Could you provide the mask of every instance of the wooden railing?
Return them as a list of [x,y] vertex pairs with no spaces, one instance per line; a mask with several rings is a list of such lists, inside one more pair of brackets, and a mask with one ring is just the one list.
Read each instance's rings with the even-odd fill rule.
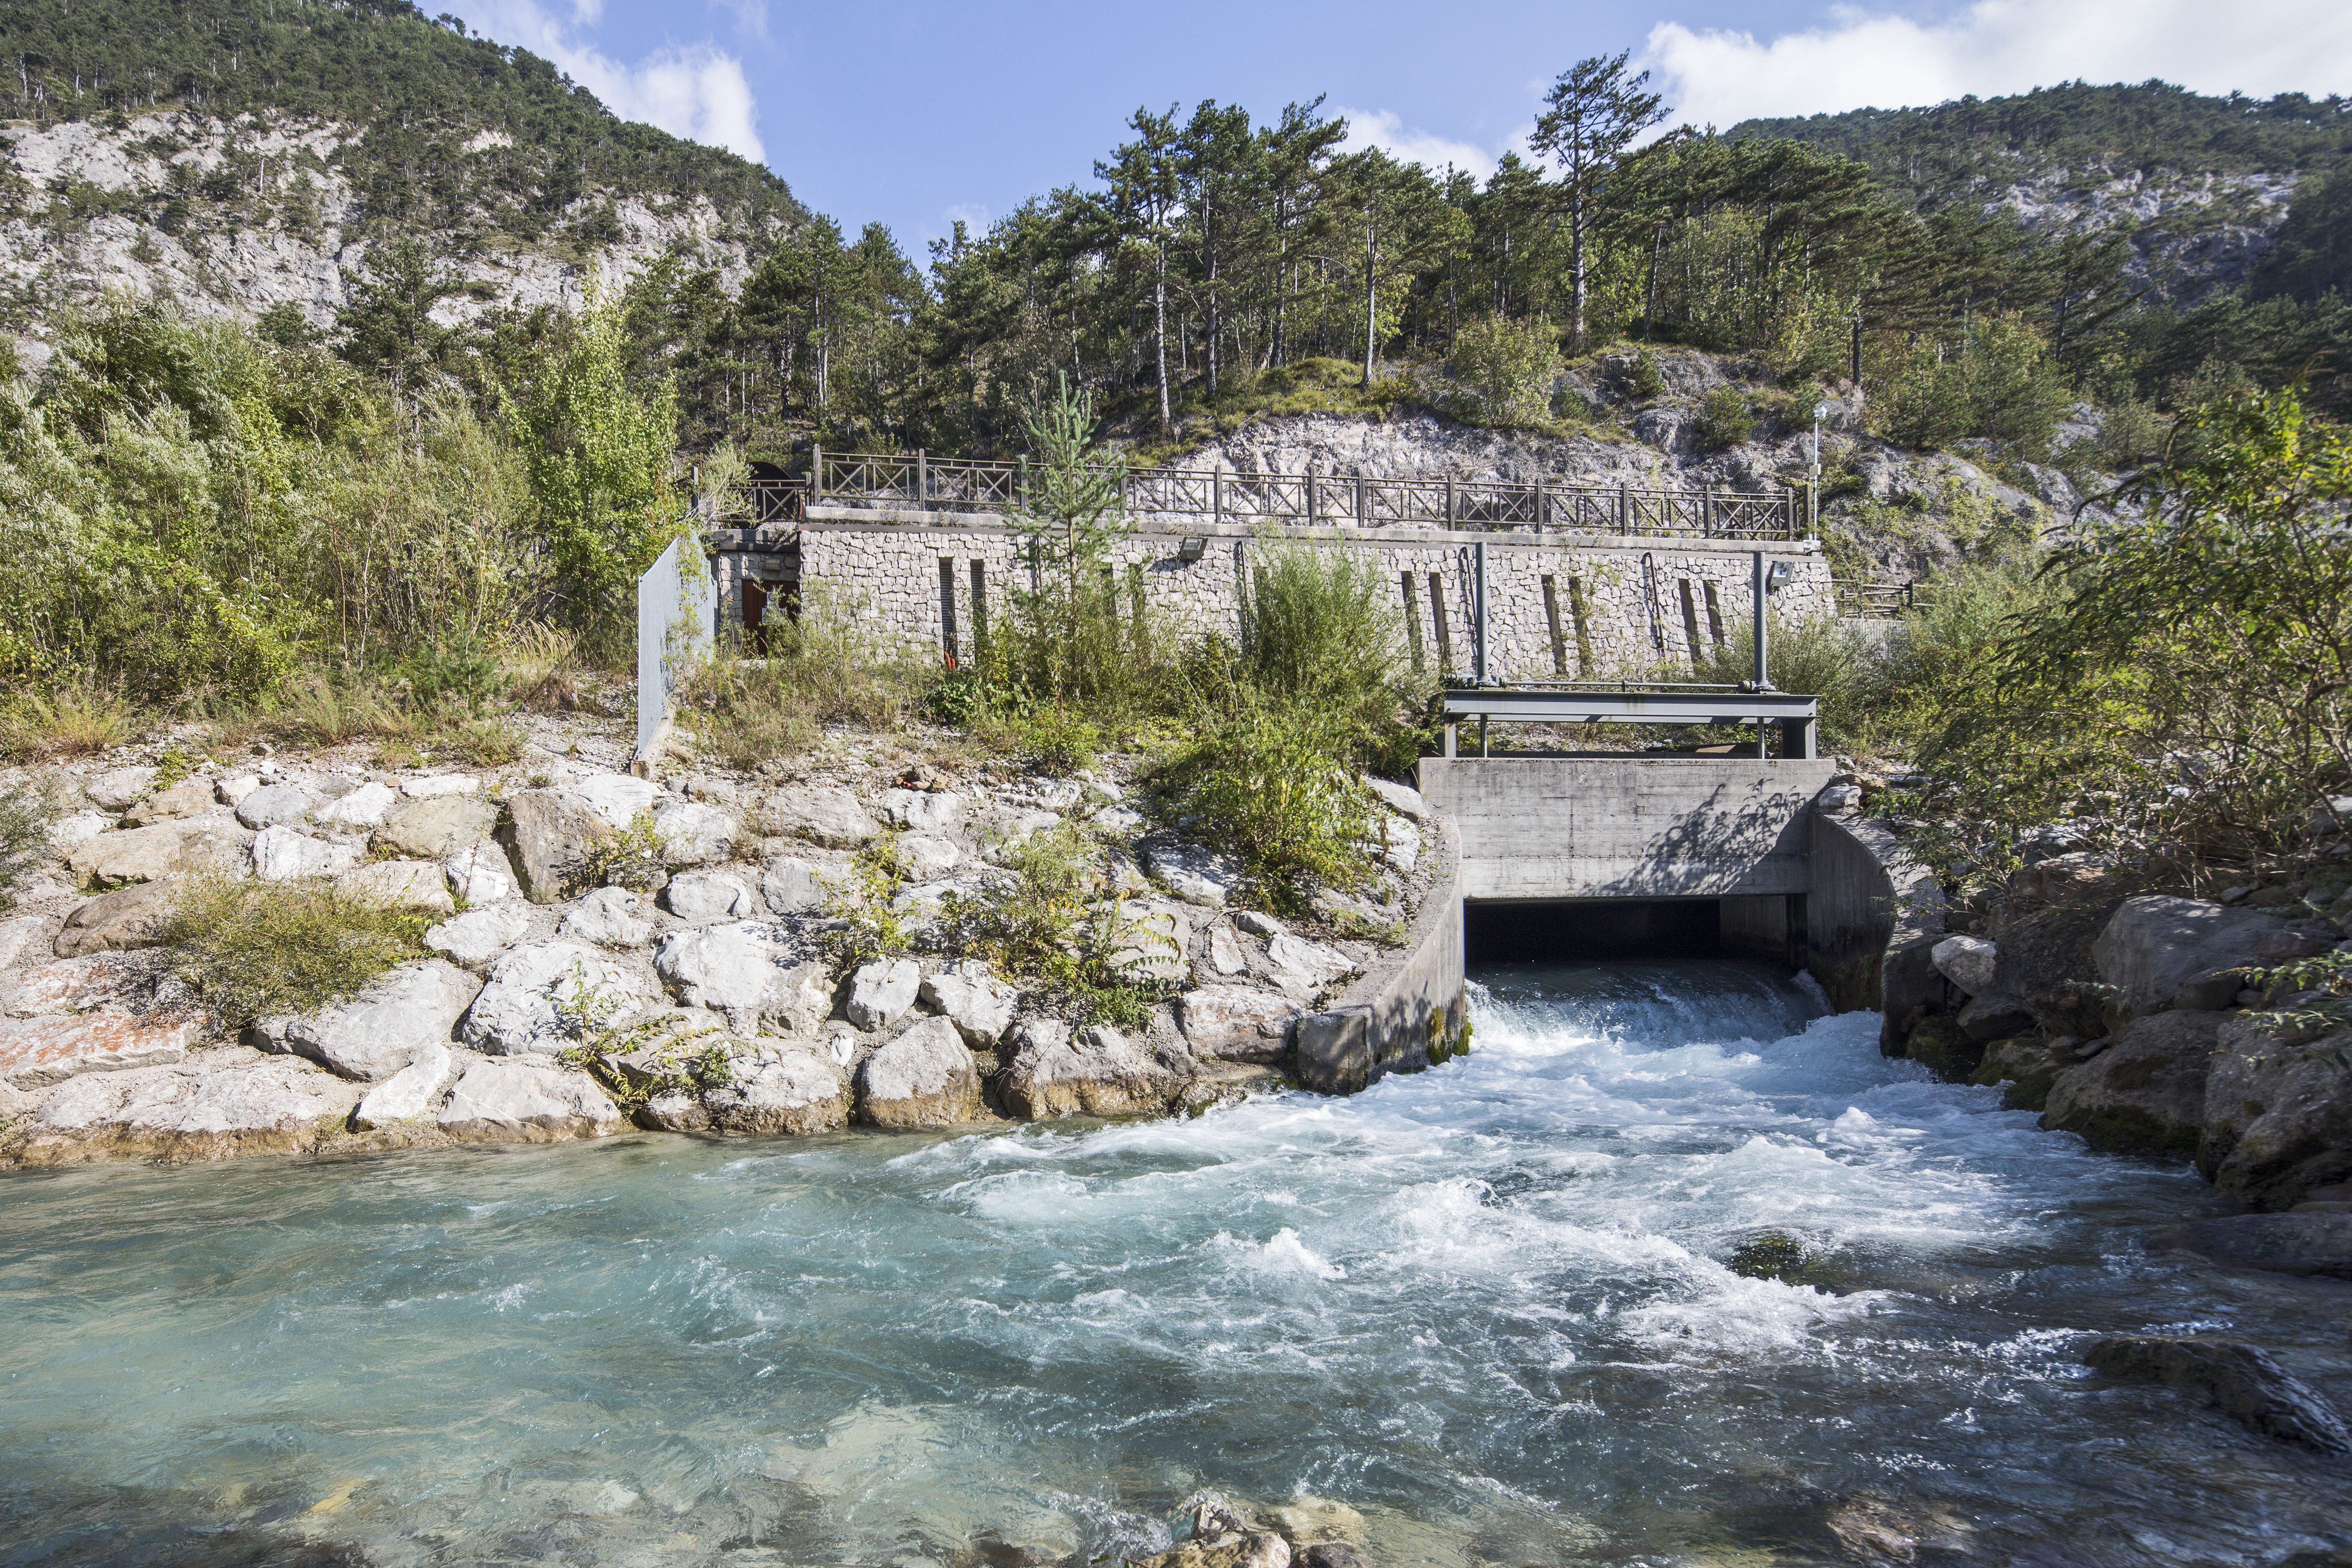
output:
[[1832,585],[1840,615],[1852,618],[1895,619],[1912,613],[1925,604],[1927,587],[1917,582],[1832,578]]
[[805,479],[746,478],[731,486],[718,505],[715,515],[709,520],[713,526],[748,528],[767,524],[801,521],[803,518],[808,489]]
[[[1183,518],[1322,527],[1428,527],[1477,531],[1581,531],[1785,542],[1802,536],[1799,491],[1685,490],[1588,485],[1541,479],[1530,483],[1447,479],[1402,479],[1156,468],[1128,469],[1121,483],[1127,511],[1145,519]],[[814,458],[809,504],[937,510],[1012,510],[1022,505],[1028,471],[1018,464],[933,458],[927,454],[835,454],[818,450]]]

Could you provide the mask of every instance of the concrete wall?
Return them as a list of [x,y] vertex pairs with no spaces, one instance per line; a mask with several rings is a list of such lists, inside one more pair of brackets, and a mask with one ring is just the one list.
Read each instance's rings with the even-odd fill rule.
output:
[[[1664,658],[1686,664],[1692,654],[1681,586],[1690,584],[1692,614],[1702,647],[1712,641],[1717,619],[1727,634],[1749,604],[1749,547],[1714,541],[1381,529],[1343,531],[1320,541],[1373,557],[1401,605],[1403,574],[1412,574],[1412,619],[1425,668],[1439,668],[1439,616],[1430,599],[1433,574],[1443,604],[1448,668],[1467,669],[1472,661],[1473,545],[1486,543],[1491,675],[1503,680],[1619,673]],[[952,562],[959,652],[968,650],[973,619],[971,567],[979,563],[989,609],[1001,614],[1008,587],[1028,582],[1016,538],[987,514],[898,512],[814,506],[800,535],[800,579],[806,602],[851,607],[927,648],[947,651],[939,562]],[[1113,544],[1113,572],[1122,585],[1139,580],[1154,636],[1238,631],[1238,582],[1251,552],[1265,548],[1248,530],[1232,524],[1176,531],[1139,529]],[[1767,553],[1795,567],[1795,578],[1774,599],[1780,615],[1801,618],[1834,612],[1828,567],[1816,544],[1794,542],[1766,545]],[[1202,559],[1186,563],[1177,550],[1191,536],[1208,541]],[[1556,644],[1544,587],[1549,577],[1560,632]],[[1644,584],[1654,584],[1660,616],[1653,619]],[[1580,644],[1575,607],[1585,606],[1585,636]],[[1718,613],[1711,618],[1705,595],[1712,584]]]
[[1946,934],[1945,900],[1932,874],[1912,859],[1894,834],[1880,823],[1822,812],[1816,816],[1813,837],[1814,889],[1807,964],[1841,1012],[1877,1008],[1885,1016],[1881,1043],[1895,1049],[1904,1016],[1922,1003],[1939,1005],[1947,1000],[1946,983],[1932,964],[1931,949]]
[[1467,1019],[1460,878],[1460,842],[1451,826],[1440,819],[1432,825],[1437,876],[1421,908],[1402,956],[1358,979],[1326,1012],[1304,1016],[1296,1026],[1295,1075],[1306,1087],[1328,1093],[1356,1093],[1392,1070],[1412,1071],[1430,1065],[1433,1043],[1443,1054],[1462,1039]]
[[1835,774],[1833,760],[1530,757],[1485,759],[1422,759],[1418,779],[1424,797],[1453,822],[1461,835],[1463,896],[1473,900],[1721,897],[1803,893],[1810,889],[1810,818],[1812,800]]

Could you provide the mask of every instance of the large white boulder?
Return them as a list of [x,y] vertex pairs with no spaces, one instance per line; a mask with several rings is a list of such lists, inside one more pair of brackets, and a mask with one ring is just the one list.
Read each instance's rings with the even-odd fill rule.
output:
[[2091,951],[2102,982],[2116,988],[2118,1004],[2128,1013],[2139,1014],[2184,1005],[2199,1008],[2224,1008],[2242,984],[2231,971],[2259,963],[2261,940],[2284,926],[2280,917],[2259,910],[2232,909],[2207,900],[2147,894],[2125,900],[2093,943]]
[[437,863],[421,860],[384,860],[361,864],[337,877],[337,887],[364,900],[386,908],[414,910],[440,914],[454,913],[455,904]]
[[1298,1004],[1286,995],[1245,986],[1211,984],[1181,994],[1176,1002],[1177,1020],[1195,1055],[1256,1062],[1278,1062],[1284,1055],[1290,1028],[1301,1010]]
[[275,825],[265,827],[253,839],[249,856],[255,875],[264,881],[287,881],[333,876],[352,868],[361,860],[362,848],[354,844],[317,840],[289,826]]
[[606,887],[592,890],[579,899],[566,913],[557,931],[560,936],[615,948],[636,947],[653,935],[653,922],[642,917],[643,900],[640,895],[625,888]]
[[382,1130],[420,1117],[437,1104],[455,1070],[456,1057],[446,1045],[433,1043],[419,1048],[398,1072],[370,1088],[353,1112],[352,1126],[358,1131]]
[[877,803],[883,817],[896,826],[923,832],[944,833],[952,831],[963,819],[967,802],[954,792],[929,792],[895,788],[883,793]]
[[320,1062],[341,1077],[362,1081],[379,1081],[395,1075],[425,1046],[445,1043],[482,988],[482,981],[467,973],[438,960],[397,968],[352,1000],[289,1023],[283,1037],[289,1050]]
[[531,921],[528,908],[514,900],[455,916],[428,929],[424,939],[425,947],[463,966],[479,968],[527,934]]
[[495,844],[483,843],[455,850],[441,862],[442,874],[452,893],[470,906],[479,907],[515,899],[520,890],[504,850]]
[[563,792],[604,825],[613,829],[626,829],[639,812],[653,812],[665,798],[663,791],[653,783],[625,773],[597,774],[572,784]]
[[459,1031],[463,1043],[492,1055],[516,1055],[559,1050],[603,1027],[633,1016],[655,998],[649,988],[615,961],[581,943],[559,939],[513,948],[490,965],[488,982],[468,1010]]
[[673,877],[660,893],[660,902],[678,919],[699,924],[722,920],[749,920],[760,913],[761,901],[741,878],[730,871],[688,871]]
[[711,1122],[727,1131],[751,1133],[804,1135],[838,1130],[847,1124],[853,1101],[848,1076],[823,1051],[786,1049],[774,1059],[752,1065],[738,1065],[733,1081],[707,1092],[703,1101]]
[[770,795],[763,811],[775,832],[782,836],[803,837],[826,847],[853,848],[875,837],[881,829],[848,790],[838,786],[811,785],[780,789]]
[[913,1005],[919,994],[921,978],[919,966],[911,959],[877,959],[859,967],[853,975],[850,994],[845,1007],[845,1016],[855,1027],[871,1033],[887,1027]]
[[[381,825],[398,799],[396,792],[385,784],[373,781],[364,784],[329,803],[316,813],[317,820],[323,825],[353,829],[373,829]],[[245,798],[251,798],[251,791]]]
[[761,879],[761,891],[770,910],[779,915],[812,914],[823,909],[830,897],[826,879],[838,875],[832,868],[798,857],[778,857],[768,861]]
[[1241,878],[1240,867],[1231,858],[1197,845],[1162,842],[1145,846],[1147,867],[1181,900],[1210,908],[1224,908],[1232,889]]
[[743,830],[734,816],[711,805],[692,802],[675,802],[661,806],[654,815],[654,829],[663,847],[664,862],[670,868],[707,865],[728,860]]
[[1969,935],[1953,935],[1941,940],[1931,950],[1930,958],[1936,969],[1957,988],[1972,997],[1992,989],[1998,959],[1996,943]]
[[900,864],[910,880],[917,883],[927,883],[945,878],[963,860],[962,850],[952,839],[940,834],[926,832],[910,832],[901,835],[895,846]]
[[976,1119],[981,1110],[980,1080],[971,1055],[952,1024],[941,1016],[923,1019],[866,1058],[857,1073],[857,1114],[861,1120],[877,1126],[901,1129],[955,1125]]
[[1010,1025],[1020,994],[1012,986],[995,978],[985,963],[973,958],[951,961],[920,983],[919,1000],[949,1019],[968,1046],[980,1049],[993,1046]]
[[655,971],[683,1004],[754,1018],[771,1000],[796,955],[796,949],[766,922],[741,921],[668,932],[655,951]]
[[1163,1113],[1176,1102],[1187,1081],[1116,1030],[1105,1026],[1092,1026],[1074,1037],[1067,1026],[1055,1020],[1031,1020],[1015,1030],[1011,1061],[998,1083],[1008,1112],[1030,1120],[1045,1120],[1075,1113],[1114,1116]]
[[624,1131],[627,1125],[619,1110],[594,1080],[583,1072],[535,1062],[478,1061],[467,1068],[438,1111],[438,1130],[451,1137],[540,1142],[610,1135]]
[[246,796],[235,808],[236,818],[245,827],[257,831],[274,826],[299,822],[308,816],[318,803],[309,793],[291,784],[275,784],[265,785]]

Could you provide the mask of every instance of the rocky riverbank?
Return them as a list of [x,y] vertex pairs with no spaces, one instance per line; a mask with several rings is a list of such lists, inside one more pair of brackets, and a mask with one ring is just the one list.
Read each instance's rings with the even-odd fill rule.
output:
[[[1322,892],[1304,920],[1251,908],[1234,862],[1163,824],[1125,765],[1048,777],[1011,763],[936,762],[887,748],[814,762],[792,777],[690,770],[656,783],[541,754],[502,774],[382,769],[340,752],[205,768],[176,780],[120,757],[47,778],[68,806],[56,828],[54,873],[36,880],[0,930],[0,1161],[25,1167],[128,1157],[192,1160],[496,1140],[593,1140],[628,1131],[806,1135],[857,1125],[892,1131],[1058,1117],[1182,1114],[1281,1080],[1294,1025],[1400,940],[1420,897],[1418,796],[1385,784],[1375,880],[1359,893]],[[228,1029],[185,982],[164,933],[179,891],[202,876],[322,887],[417,913],[424,950],[338,1005]],[[963,936],[1027,894],[1020,851],[1050,837],[1071,858],[1087,932],[1131,1015],[1123,1027],[1080,994],[993,968]]]
[[2315,808],[2312,853],[2304,868],[2221,889],[2212,899],[2143,890],[2087,853],[2046,853],[1990,896],[1958,908],[1928,900],[1906,913],[1885,958],[1885,1051],[1920,1060],[1946,1079],[2002,1086],[2009,1105],[2040,1111],[2044,1129],[2075,1133],[2104,1151],[2189,1159],[2225,1194],[2264,1213],[2185,1227],[2175,1242],[2226,1262],[2352,1279],[2352,1030],[2329,1016],[2331,991],[2306,964],[2351,949],[2352,800]]

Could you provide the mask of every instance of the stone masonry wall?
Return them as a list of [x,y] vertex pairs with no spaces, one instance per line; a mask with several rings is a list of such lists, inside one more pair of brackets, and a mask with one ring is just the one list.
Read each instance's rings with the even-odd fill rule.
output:
[[[1701,645],[1730,636],[1749,607],[1748,550],[1692,540],[1588,542],[1420,531],[1370,531],[1314,542],[1317,548],[1347,548],[1376,557],[1397,601],[1407,607],[1415,652],[1425,668],[1471,668],[1476,541],[1486,542],[1491,676],[1507,680],[1617,677],[1692,659],[1692,626]],[[852,616],[942,657],[969,658],[980,620],[1007,612],[1012,589],[1029,585],[1016,540],[999,527],[956,516],[937,525],[809,522],[801,533],[800,583],[807,613]],[[1110,555],[1124,601],[1139,585],[1149,636],[1174,637],[1238,630],[1238,583],[1262,542],[1243,531],[1208,532],[1205,554],[1188,563],[1178,553],[1186,535],[1138,532],[1115,542]],[[1795,575],[1774,597],[1777,616],[1801,620],[1834,613],[1827,564],[1814,544],[1780,543],[1765,547],[1769,559],[1788,561]],[[943,558],[952,563],[954,636],[947,636],[940,568]]]

